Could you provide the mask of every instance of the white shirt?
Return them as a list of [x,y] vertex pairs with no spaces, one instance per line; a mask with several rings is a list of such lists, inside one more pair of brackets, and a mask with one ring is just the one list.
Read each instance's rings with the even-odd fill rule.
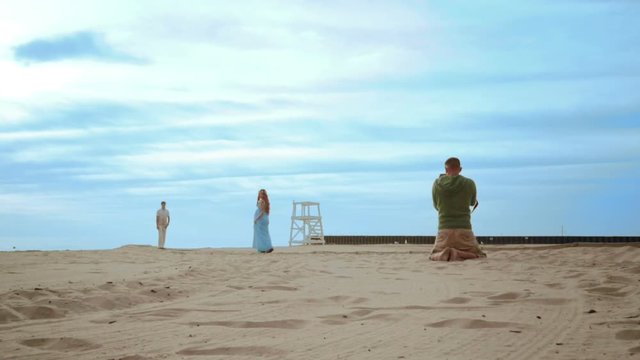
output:
[[157,211],[157,216],[159,224],[164,224],[164,225],[168,224],[169,220],[169,216],[170,216],[169,212],[166,208],[164,209],[163,210],[162,208]]

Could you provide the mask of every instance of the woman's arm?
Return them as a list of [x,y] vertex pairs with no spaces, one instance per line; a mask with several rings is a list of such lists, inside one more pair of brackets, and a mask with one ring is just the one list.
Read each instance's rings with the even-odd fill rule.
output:
[[265,212],[261,210],[259,215],[254,219],[254,223],[256,223],[263,217],[264,213]]

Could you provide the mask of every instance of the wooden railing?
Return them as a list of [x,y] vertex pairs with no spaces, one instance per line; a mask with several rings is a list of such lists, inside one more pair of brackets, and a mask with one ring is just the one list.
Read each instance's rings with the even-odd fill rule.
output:
[[[636,243],[640,242],[640,236],[477,236],[478,241],[486,245],[497,244],[561,244],[584,243]],[[411,236],[393,235],[389,236],[361,235],[325,235],[325,241],[327,245],[361,245],[384,244],[433,244],[436,236]]]

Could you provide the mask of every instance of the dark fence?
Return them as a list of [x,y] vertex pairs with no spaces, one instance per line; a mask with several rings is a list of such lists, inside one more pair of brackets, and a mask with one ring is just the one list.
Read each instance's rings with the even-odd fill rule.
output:
[[[560,244],[583,243],[635,243],[640,242],[640,236],[477,236],[478,241],[487,245],[496,244],[500,245],[505,244]],[[362,245],[385,244],[433,244],[435,240],[435,236],[372,236],[368,235],[358,236],[354,236],[333,235],[325,237],[326,244],[339,245]]]

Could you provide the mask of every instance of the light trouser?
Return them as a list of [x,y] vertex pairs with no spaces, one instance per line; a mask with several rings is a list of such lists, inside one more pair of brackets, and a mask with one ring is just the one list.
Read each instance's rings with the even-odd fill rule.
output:
[[446,261],[450,261],[470,259],[482,257],[486,257],[486,254],[482,251],[472,230],[468,229],[443,229],[438,232],[430,257],[431,260]]
[[158,235],[159,233],[158,240],[158,248],[164,248],[166,236],[167,227],[165,226],[159,226],[158,229]]

